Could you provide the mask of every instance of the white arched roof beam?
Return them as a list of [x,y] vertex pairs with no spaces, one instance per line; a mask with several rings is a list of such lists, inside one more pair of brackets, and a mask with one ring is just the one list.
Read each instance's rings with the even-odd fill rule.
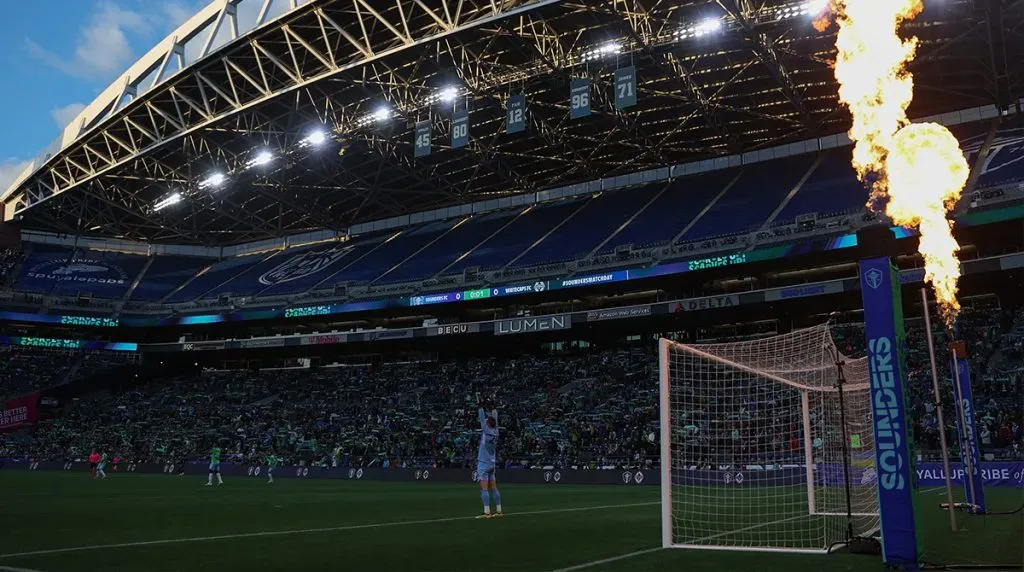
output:
[[[311,0],[213,0],[141,57],[102,92],[71,121],[58,138],[39,154],[15,180],[10,188],[1,190],[0,200],[6,200],[31,175],[43,167],[49,158],[70,146],[86,131],[116,113],[139,96],[164,83],[178,73],[241,37],[264,25],[274,21],[309,2]],[[250,15],[240,22],[239,13]],[[223,29],[228,33],[218,34]]]

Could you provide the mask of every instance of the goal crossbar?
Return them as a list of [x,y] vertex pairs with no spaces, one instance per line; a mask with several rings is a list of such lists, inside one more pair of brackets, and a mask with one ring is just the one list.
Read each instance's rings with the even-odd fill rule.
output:
[[[768,370],[757,369],[701,350],[694,346],[685,344],[677,344],[676,348],[699,356],[706,359],[756,375],[765,377],[772,380],[804,391],[825,392],[838,392],[838,388],[834,386],[820,387],[812,387],[775,374]],[[860,383],[858,384],[848,384],[844,386],[844,391],[861,391],[869,389],[869,383]],[[790,370],[800,372],[810,372],[816,370],[808,368],[801,370]]]

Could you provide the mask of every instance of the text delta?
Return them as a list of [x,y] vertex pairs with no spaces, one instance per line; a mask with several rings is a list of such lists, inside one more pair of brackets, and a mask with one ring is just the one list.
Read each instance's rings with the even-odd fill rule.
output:
[[874,429],[878,461],[878,481],[885,490],[903,490],[907,484],[901,472],[904,464],[902,434],[902,417],[899,407],[894,362],[895,358],[892,341],[886,337],[870,339],[868,343]]

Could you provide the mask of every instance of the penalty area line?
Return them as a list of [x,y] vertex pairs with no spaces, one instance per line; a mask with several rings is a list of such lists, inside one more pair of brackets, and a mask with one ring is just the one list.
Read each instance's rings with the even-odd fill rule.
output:
[[643,550],[636,551],[620,555],[582,563],[568,567],[557,569],[551,572],[569,572],[588,568],[614,562],[631,558],[663,550],[662,546]]
[[[178,538],[94,545],[0,554],[1,559],[46,555],[87,551],[212,541],[319,533],[336,532],[405,526],[473,520],[478,517],[474,515],[403,521],[386,522],[328,527],[216,535],[212,536]],[[599,505],[584,507],[539,510],[505,513],[505,518],[550,514],[579,512],[659,505],[660,501],[651,502]],[[12,572],[18,572],[15,568]]]

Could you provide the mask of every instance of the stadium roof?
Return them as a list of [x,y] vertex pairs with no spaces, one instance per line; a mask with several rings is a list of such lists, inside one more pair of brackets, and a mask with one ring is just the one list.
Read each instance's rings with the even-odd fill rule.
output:
[[[835,26],[820,34],[811,25],[811,14],[822,2],[761,0],[215,0],[115,80],[4,195],[7,219],[22,215],[26,228],[148,241],[215,246],[248,242],[321,229],[345,230],[351,224],[763,148],[846,131],[849,114],[837,104],[837,87],[828,62],[833,57]],[[1024,0],[946,0],[927,3],[925,13],[906,27],[922,39],[914,70],[917,95],[911,115],[922,116],[989,104],[1007,110],[1024,92]],[[634,65],[638,82],[637,106],[616,112],[611,84],[615,68]],[[569,119],[569,81],[590,78],[593,115],[582,119]],[[515,93],[526,95],[528,126],[524,133],[505,134],[505,102]],[[469,146],[453,150],[448,143],[452,106],[469,108]],[[413,125],[427,119],[433,124],[434,150],[428,157],[413,157]]]

